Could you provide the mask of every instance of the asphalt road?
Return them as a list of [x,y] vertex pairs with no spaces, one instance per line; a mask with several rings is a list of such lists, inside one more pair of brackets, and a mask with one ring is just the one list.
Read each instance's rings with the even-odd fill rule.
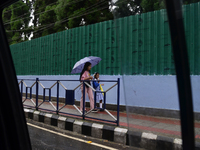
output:
[[60,131],[54,128],[55,130],[48,129],[41,125],[30,123],[28,123],[28,127],[31,141],[32,147],[33,150],[108,150],[106,149],[114,150],[118,149],[123,150],[141,150],[141,149],[125,146],[111,142],[107,141],[106,142],[100,139],[95,139],[90,137],[86,137],[72,133],[72,132],[68,134],[67,132]]

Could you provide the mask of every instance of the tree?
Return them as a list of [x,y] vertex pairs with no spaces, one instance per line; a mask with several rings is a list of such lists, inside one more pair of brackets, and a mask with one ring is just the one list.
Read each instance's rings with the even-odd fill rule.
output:
[[50,34],[77,27],[84,25],[87,25],[113,19],[113,16],[111,11],[110,10],[110,1],[100,0],[75,0],[77,1],[71,0],[33,0],[34,19],[33,21],[34,33],[34,37],[32,38],[36,38]]
[[12,39],[13,33],[14,32],[9,32],[8,33],[8,29],[10,31],[11,29],[11,24],[9,23],[12,15],[11,6],[8,7],[3,10],[3,15],[2,16],[4,24],[4,27],[7,32],[6,33],[8,41],[9,39],[9,43],[12,43],[12,41],[10,41]]
[[5,28],[7,32],[7,37],[9,41],[9,44],[14,44],[19,42],[28,40],[30,34],[28,33],[30,17],[29,1],[24,0],[13,4],[14,5],[11,5],[5,9],[3,11],[3,15],[2,15]]
[[[59,26],[63,29],[68,28],[68,29],[80,26],[81,25],[87,25],[114,19],[112,13],[109,8],[111,6],[110,5],[109,1],[101,0],[83,0],[76,3],[74,0],[58,0],[59,2],[55,11],[57,16],[57,26]],[[60,22],[60,20],[65,21],[67,22]]]
[[54,26],[54,24],[56,16],[55,11],[54,11],[57,4],[57,0],[32,0],[33,14],[34,17],[33,22],[33,29],[34,27],[33,37],[32,37],[33,39],[36,38],[50,34],[55,33],[55,31],[51,28],[50,27]]
[[157,10],[164,9],[165,7],[164,0],[142,0],[141,2],[141,6],[143,9],[143,13]]
[[187,4],[199,2],[200,0],[183,0],[183,4]]
[[140,6],[141,0],[119,0],[114,3],[112,3],[112,11],[115,17],[118,18],[124,17],[132,15],[134,15],[142,13],[142,7]]
[[[154,11],[162,9],[165,9],[165,5],[164,0],[141,0],[141,4],[140,4],[143,10],[143,13],[147,12]],[[183,4],[185,5],[187,4],[199,2],[200,0],[183,0]]]
[[[95,0],[87,0],[85,3],[85,8],[92,8],[90,9],[86,9],[88,10],[87,13],[83,16],[85,17],[83,17],[86,23],[86,25],[91,24],[97,23],[105,21],[114,19],[113,15],[110,9],[111,5],[111,1],[110,0],[106,1],[100,0],[93,1]],[[93,8],[90,7],[93,6]]]
[[[50,26],[44,27],[45,28],[41,31],[43,31],[42,34],[42,36],[48,35],[56,32],[57,31],[53,28],[50,27],[53,27],[56,21],[56,16],[54,10],[56,7],[56,5],[51,5],[53,6],[47,6],[45,9],[45,13],[41,14],[39,17],[39,23],[43,25],[47,25],[46,24]],[[51,28],[48,28],[49,27]]]
[[[88,25],[105,21],[114,19],[114,17],[119,18],[143,13],[158,10],[165,9],[164,0],[22,0],[4,9],[3,14],[3,19],[8,39],[9,39],[9,44],[12,44],[28,40],[33,34],[32,38],[36,38],[69,29],[81,26]],[[200,1],[200,0],[183,0],[183,4],[188,4]],[[30,22],[33,24],[30,27]]]

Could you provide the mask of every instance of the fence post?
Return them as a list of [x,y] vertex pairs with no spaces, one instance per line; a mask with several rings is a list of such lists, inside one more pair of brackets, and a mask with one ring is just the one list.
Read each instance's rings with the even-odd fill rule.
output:
[[106,92],[104,92],[104,105],[103,110],[107,109],[106,108]]
[[57,108],[56,112],[58,115],[59,111],[58,113],[59,109],[59,81],[57,81]]
[[120,98],[120,78],[118,78],[118,83],[117,96],[117,126],[119,126],[119,112]]
[[27,95],[28,91],[28,87],[26,87],[26,100],[28,97],[28,93]]
[[96,108],[96,90],[94,93],[94,108]]
[[83,80],[83,109],[82,107],[83,115],[83,121],[85,118],[85,82]]
[[30,99],[32,99],[32,88],[30,88]]
[[38,84],[39,78],[36,78],[36,110],[38,110],[38,92],[39,88]]
[[23,100],[23,81],[22,79],[21,86],[21,100]]

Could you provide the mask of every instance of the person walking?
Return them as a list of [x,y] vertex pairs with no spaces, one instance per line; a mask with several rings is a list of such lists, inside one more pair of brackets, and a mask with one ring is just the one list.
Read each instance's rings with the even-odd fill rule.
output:
[[[90,62],[86,62],[82,71],[80,75],[80,81],[87,80],[92,80],[93,78],[94,77],[90,76],[90,71],[92,67],[91,63]],[[85,97],[87,93],[90,101],[90,108],[92,111],[93,112],[97,112],[97,109],[94,109],[94,98],[92,90],[86,83],[85,86]],[[83,85],[81,85],[81,90],[82,94],[80,104],[80,111],[83,111]],[[89,81],[85,81],[90,85],[92,84]],[[85,110],[86,112],[86,107]]]
[[[93,86],[96,91],[101,91],[100,88],[100,86],[104,86],[104,84],[99,84],[99,74],[97,71],[94,75]],[[103,103],[102,105],[103,98],[104,98],[102,93],[97,92],[96,95],[96,101],[99,102],[100,111],[103,111],[102,107]]]

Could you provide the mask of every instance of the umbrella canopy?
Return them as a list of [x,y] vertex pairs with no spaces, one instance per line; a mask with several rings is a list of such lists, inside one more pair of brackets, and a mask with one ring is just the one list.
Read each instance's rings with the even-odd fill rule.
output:
[[93,67],[98,64],[101,60],[101,58],[100,57],[88,56],[90,57],[86,57],[82,59],[75,64],[71,73],[72,74],[81,73],[83,69],[86,62],[90,62],[92,64],[92,68]]

